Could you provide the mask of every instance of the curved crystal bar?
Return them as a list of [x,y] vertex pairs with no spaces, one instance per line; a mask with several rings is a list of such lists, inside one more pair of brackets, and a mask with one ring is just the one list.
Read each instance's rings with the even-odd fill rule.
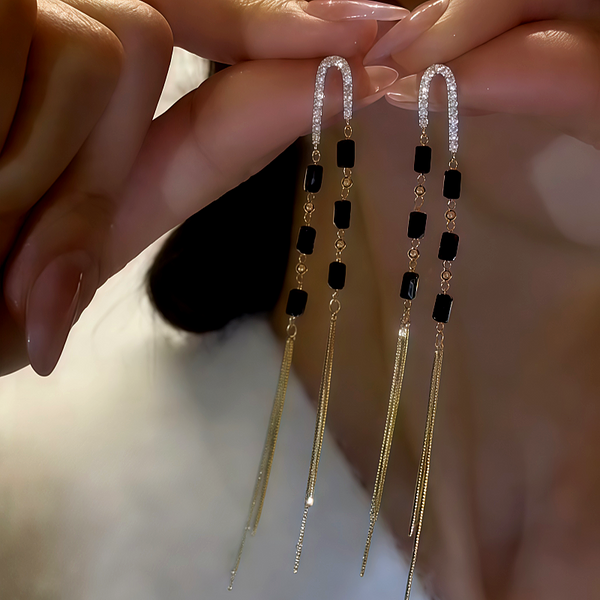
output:
[[425,71],[420,84],[419,95],[419,124],[422,129],[426,129],[428,125],[429,97],[430,88],[432,79],[437,75],[441,75],[445,78],[447,87],[448,101],[449,139],[449,149],[451,153],[457,153],[459,144],[458,133],[458,103],[457,86],[455,78],[450,68],[442,64],[434,64]]
[[342,73],[343,87],[343,105],[344,119],[347,121],[352,118],[352,104],[353,94],[352,75],[350,67],[348,63],[344,58],[337,56],[331,56],[324,59],[320,64],[317,71],[315,86],[313,109],[312,132],[312,142],[315,149],[320,142],[323,109],[325,80],[327,72],[331,67],[335,67]]

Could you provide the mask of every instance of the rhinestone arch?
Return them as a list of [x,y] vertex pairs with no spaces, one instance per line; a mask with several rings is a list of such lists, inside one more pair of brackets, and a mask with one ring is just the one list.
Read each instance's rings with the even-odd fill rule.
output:
[[436,74],[445,77],[448,99],[449,148],[450,152],[454,154],[458,151],[459,141],[458,128],[458,99],[457,86],[454,74],[448,66],[441,64],[434,64],[425,71],[420,84],[418,106],[419,104],[419,125],[424,132],[429,125],[429,95],[431,83]]
[[352,75],[350,67],[347,61],[343,58],[339,56],[331,56],[323,59],[318,68],[316,77],[313,108],[312,131],[312,143],[316,150],[320,142],[323,108],[325,94],[324,93],[325,81],[328,70],[333,67],[337,68],[341,72],[343,84],[343,109],[344,119],[348,122],[352,117],[353,105],[353,92]]

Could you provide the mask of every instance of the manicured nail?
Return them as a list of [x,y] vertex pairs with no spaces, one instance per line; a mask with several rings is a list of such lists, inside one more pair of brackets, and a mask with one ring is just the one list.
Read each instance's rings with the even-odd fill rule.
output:
[[377,42],[366,55],[363,61],[365,65],[379,62],[395,53],[402,51],[409,46],[420,36],[437,22],[447,9],[450,0],[432,0],[417,8],[411,15],[397,24],[381,38]]
[[403,78],[396,82],[391,90],[387,92],[385,96],[387,101],[391,104],[403,108],[411,110],[418,108],[418,93],[420,81],[420,77],[415,74]]
[[69,333],[77,316],[84,273],[91,261],[84,252],[73,252],[54,259],[43,271],[33,285],[27,299],[26,322],[27,347],[31,365],[38,374],[44,376],[49,375],[54,369],[61,355]]
[[408,16],[411,13],[407,9],[383,3],[375,2],[367,0],[313,0],[308,3],[304,10],[311,15],[327,21],[356,20],[365,20],[396,21]]
[[391,68],[383,66],[367,66],[365,69],[370,79],[372,88],[371,91],[371,95],[379,92],[395,83],[399,76],[398,72]]

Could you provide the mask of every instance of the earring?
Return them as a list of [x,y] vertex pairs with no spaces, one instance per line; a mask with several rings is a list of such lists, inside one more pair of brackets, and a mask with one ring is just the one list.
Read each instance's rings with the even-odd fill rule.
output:
[[352,97],[353,93],[351,69],[345,59],[335,56],[324,59],[320,65],[317,73],[313,114],[313,124],[312,139],[314,148],[313,159],[320,157],[318,146],[320,139],[324,94],[325,77],[329,68],[336,67],[342,73],[343,87],[344,117],[346,124],[344,128],[344,139],[337,143],[337,166],[342,168],[341,199],[335,202],[333,221],[338,230],[334,243],[335,259],[329,266],[328,283],[333,291],[329,304],[330,319],[326,350],[319,393],[315,431],[303,512],[299,537],[297,544],[294,565],[294,574],[298,571],[302,551],[306,525],[309,509],[314,503],[314,495],[327,415],[333,364],[336,326],[341,306],[338,293],[344,288],[346,276],[346,265],[342,261],[342,254],[346,246],[345,231],[350,225],[351,203],[348,199],[350,189],[353,185],[352,172],[355,162],[355,142],[351,139]]
[[[307,194],[304,206],[304,224],[299,229],[296,248],[299,254],[295,269],[297,286],[289,291],[286,313],[289,317],[282,361],[265,441],[247,518],[235,562],[230,574],[229,590],[231,590],[239,567],[248,532],[255,534],[262,514],[287,390],[295,342],[298,332],[296,321],[305,311],[308,295],[304,289],[304,277],[308,271],[307,257],[313,253],[317,231],[311,226],[311,219],[315,209],[316,196],[322,187],[323,167],[319,164],[321,156],[319,148],[324,97],[325,76],[330,67],[336,67],[342,72],[343,86],[343,110],[346,123],[344,131],[346,138],[338,143],[337,152],[338,166],[344,167],[342,185],[342,201],[335,203],[335,223],[338,228],[338,237],[335,243],[337,260],[329,266],[329,285],[338,286],[329,305],[332,311],[332,321],[336,321],[340,306],[336,291],[343,288],[345,277],[345,266],[341,261],[341,253],[345,247],[344,230],[349,226],[350,214],[350,202],[346,200],[352,183],[350,170],[354,165],[355,150],[354,141],[350,139],[352,130],[349,124],[352,114],[352,78],[350,68],[346,60],[334,55],[323,60],[318,67],[314,95],[312,129],[312,164],[307,167],[304,180],[304,189]],[[324,429],[329,389],[328,379],[326,397],[323,404],[320,393],[319,414]],[[330,342],[328,342],[329,378],[331,377],[331,363],[333,356],[334,323],[330,328]],[[312,487],[313,491],[319,459],[317,454]],[[321,447],[323,434],[322,428],[319,435],[318,455]],[[311,475],[314,469],[311,460]],[[313,460],[316,454],[313,448]]]
[[442,261],[441,282],[441,292],[436,296],[432,317],[436,323],[435,347],[423,444],[415,491],[409,536],[415,535],[405,595],[405,600],[409,600],[415,569],[421,534],[430,470],[434,429],[444,352],[445,325],[448,323],[454,299],[448,294],[452,277],[452,265],[457,256],[459,236],[454,233],[456,225],[456,200],[460,198],[462,177],[458,167],[457,155],[458,147],[458,101],[456,80],[452,72],[446,65],[436,64],[426,70],[421,81],[419,96],[419,124],[422,130],[421,147],[417,147],[415,162],[415,169],[422,173],[429,172],[431,160],[431,150],[427,145],[428,140],[427,135],[429,99],[429,93],[432,79],[437,75],[443,76],[446,82],[448,101],[449,141],[450,162],[444,175],[443,194],[447,201],[447,207],[444,214],[446,221],[446,231],[442,233],[438,254],[438,258]]
[[411,243],[408,253],[409,269],[403,276],[399,295],[404,301],[404,308],[397,340],[393,374],[383,439],[370,510],[370,521],[361,568],[361,577],[365,572],[374,528],[379,514],[401,393],[409,342],[411,307],[418,291],[419,276],[416,270],[420,253],[419,249],[426,230],[427,214],[422,211],[426,193],[426,176],[431,170],[431,149],[428,145],[428,100],[431,81],[436,74],[444,76],[447,84],[448,100],[450,167],[444,178],[443,194],[448,200],[448,208],[446,212],[447,230],[442,236],[439,257],[443,262],[442,281],[442,294],[437,296],[433,317],[437,322],[436,349],[425,435],[413,507],[410,530],[411,537],[418,524],[406,597],[410,594],[421,530],[422,518],[427,490],[435,414],[443,353],[444,324],[448,321],[453,299],[447,294],[452,276],[450,268],[458,247],[458,236],[454,234],[456,214],[456,200],[460,194],[461,175],[457,168],[456,153],[458,149],[458,107],[456,83],[451,70],[443,65],[434,65],[426,70],[421,81],[419,96],[419,124],[422,131],[419,145],[415,149],[414,169],[417,174],[417,184],[414,190],[414,207],[409,216],[407,233]]

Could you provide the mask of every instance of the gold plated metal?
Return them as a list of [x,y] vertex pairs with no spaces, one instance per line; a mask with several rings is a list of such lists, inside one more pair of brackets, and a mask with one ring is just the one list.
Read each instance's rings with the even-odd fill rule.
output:
[[297,333],[297,328],[294,317],[290,317],[287,329],[287,334],[276,392],[270,416],[265,442],[262,453],[257,477],[244,530],[234,565],[231,571],[230,578],[229,590],[233,590],[233,584],[238,571],[248,532],[255,534],[260,520],[264,503],[276,445],[285,400],[293,354],[294,344]]
[[[306,525],[309,509],[314,505],[314,495],[323,440],[329,400],[333,363],[336,326],[338,315],[341,309],[341,304],[339,298],[339,291],[335,290],[332,294],[329,305],[331,317],[319,393],[315,431],[305,498],[304,510],[295,555],[293,572],[297,574],[303,548]],[[334,245],[336,262],[342,262],[342,254],[346,247],[345,230],[338,228]],[[347,198],[347,193],[352,184],[352,170],[346,167],[343,171],[344,177],[341,182],[341,198]],[[344,130],[348,139],[348,124]],[[346,184],[349,179],[350,185]]]
[[[414,537],[413,547],[405,595],[405,600],[409,599],[412,587],[420,541],[429,480],[434,429],[443,359],[443,336],[436,348],[432,371],[426,425],[421,458],[417,480],[409,535]],[[443,325],[441,331],[443,332]]]
[[400,328],[397,341],[393,375],[383,440],[371,504],[369,528],[361,568],[361,577],[365,573],[374,527],[379,515],[385,479],[391,451],[393,435],[398,411],[408,349],[410,327],[407,314],[403,320],[403,324]]
[[296,547],[296,553],[294,561],[294,573],[298,572],[303,545],[306,525],[309,509],[314,503],[314,496],[326,422],[327,412],[329,400],[333,363],[337,316],[341,306],[338,299],[334,298],[330,302],[331,315],[324,363],[319,393],[315,431],[307,485],[305,497],[305,504],[298,541]]
[[[361,578],[365,573],[375,526],[379,515],[384,486],[385,482],[401,394],[409,342],[411,301],[406,299],[397,341],[393,373],[383,438],[377,472],[372,496],[370,512],[370,519],[360,572]],[[414,188],[414,212],[420,212],[424,204],[427,191],[425,186],[426,180],[425,174],[421,173],[417,175],[417,184]],[[420,239],[412,239],[410,248],[407,253],[409,261],[408,266],[410,272],[416,272],[418,261],[420,257]],[[424,128],[420,140],[421,145],[426,146],[429,139]]]

